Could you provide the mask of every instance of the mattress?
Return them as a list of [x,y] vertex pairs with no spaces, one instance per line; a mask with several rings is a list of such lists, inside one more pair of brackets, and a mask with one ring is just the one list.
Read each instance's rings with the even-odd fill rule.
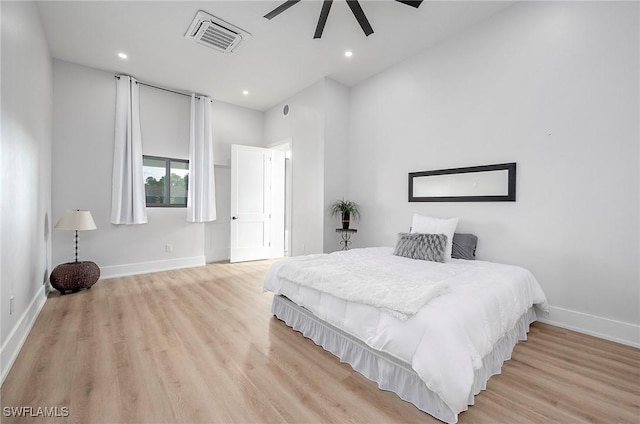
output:
[[[545,296],[532,274],[524,268],[481,261],[453,260],[445,264],[407,259],[392,255],[392,248],[368,248],[334,253],[340,260],[356,262],[360,271],[366,265],[387,275],[402,273],[411,278],[427,276],[430,281],[437,281],[447,286],[447,291],[427,303],[415,314],[403,320],[386,310],[367,304],[344,299],[322,291],[322,287],[312,287],[283,277],[289,274],[280,271],[292,258],[275,263],[270,270],[264,284],[265,290],[284,296],[309,311],[317,318],[373,349],[410,366],[429,392],[435,395],[445,412],[439,416],[422,406],[418,407],[447,422],[456,422],[457,414],[473,403],[473,396],[481,390],[489,377],[499,371],[500,364],[509,357],[514,344],[524,336],[521,330],[535,319],[534,307],[544,311],[547,305]],[[390,294],[394,283],[390,282]]]

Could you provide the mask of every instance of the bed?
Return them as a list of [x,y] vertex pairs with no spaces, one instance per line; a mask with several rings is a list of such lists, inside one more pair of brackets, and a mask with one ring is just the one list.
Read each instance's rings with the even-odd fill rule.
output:
[[[445,263],[411,259],[395,255],[392,247],[360,249],[286,259],[272,264],[264,283],[264,289],[274,294],[272,309],[273,315],[335,355],[383,389],[395,392],[398,396],[444,422],[457,423],[458,414],[474,404],[474,396],[484,389],[489,378],[500,372],[503,361],[508,360],[516,343],[526,338],[530,323],[536,320],[537,314],[547,310],[547,301],[538,283],[529,271],[521,267],[474,260],[451,259]],[[417,287],[419,291],[416,296],[409,296]]]

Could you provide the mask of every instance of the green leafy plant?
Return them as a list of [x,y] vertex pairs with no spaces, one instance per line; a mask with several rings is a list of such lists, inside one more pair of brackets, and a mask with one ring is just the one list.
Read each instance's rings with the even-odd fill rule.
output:
[[342,199],[334,202],[330,207],[332,217],[342,217],[345,213],[352,218],[353,218],[356,223],[360,220],[360,216],[359,205],[354,202]]

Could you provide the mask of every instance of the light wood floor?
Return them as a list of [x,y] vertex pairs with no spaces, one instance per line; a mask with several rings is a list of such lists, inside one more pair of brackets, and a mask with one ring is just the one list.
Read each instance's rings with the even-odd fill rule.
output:
[[[91,290],[63,296],[51,294],[1,390],[1,407],[69,407],[69,417],[56,419],[34,418],[30,420],[1,417],[2,423],[22,422],[131,423],[191,422],[196,423],[358,423],[439,423],[435,419],[374,384],[307,339],[270,315],[271,294],[262,292],[261,284],[269,265],[268,261],[242,264],[224,264],[100,281]],[[528,342],[517,344],[511,361],[506,362],[502,375],[492,377],[486,390],[476,397],[476,405],[460,415],[460,423],[540,423],[561,422],[640,423],[640,350],[545,325],[533,324]]]

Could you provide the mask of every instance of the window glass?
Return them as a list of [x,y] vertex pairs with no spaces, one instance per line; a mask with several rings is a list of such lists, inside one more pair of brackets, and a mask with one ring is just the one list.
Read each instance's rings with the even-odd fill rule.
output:
[[171,161],[170,176],[171,187],[170,204],[175,205],[182,205],[186,206],[187,202],[187,194],[189,175],[188,163],[184,162]]
[[155,159],[144,157],[143,160],[143,169],[145,184],[146,201],[147,205],[153,204],[157,205],[161,205],[165,203],[165,186],[166,164],[164,160]]
[[188,184],[189,174],[189,166],[188,161],[184,160],[158,157],[143,156],[143,169],[145,184],[146,205],[149,207],[186,207],[187,203]]

